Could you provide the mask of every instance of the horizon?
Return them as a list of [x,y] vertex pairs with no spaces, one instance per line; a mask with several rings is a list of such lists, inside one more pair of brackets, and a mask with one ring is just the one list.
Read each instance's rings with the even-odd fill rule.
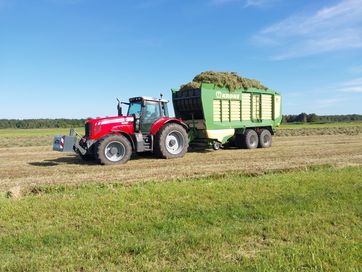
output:
[[[4,118],[6,119],[0,119],[0,121],[5,120],[11,121],[12,120],[20,121],[35,120],[86,120],[90,118],[103,118],[101,117],[95,117],[75,118],[48,118],[44,117],[46,118],[30,118],[18,119],[14,118],[10,119]],[[347,116],[353,115],[362,116],[362,114],[357,114],[351,113],[353,114],[344,114],[338,115],[340,114],[332,115],[317,115],[317,117],[322,117]],[[302,113],[292,114],[283,114],[283,118],[285,116],[297,116],[301,114],[311,115],[315,113],[311,113],[301,112]],[[330,121],[333,122],[362,122],[359,120],[352,120],[350,121]],[[324,123],[327,121],[317,121],[317,123],[322,122],[320,123]],[[105,117],[113,117],[111,116],[102,116]],[[301,122],[297,122],[295,123],[299,123]],[[127,115],[122,115],[125,116]]]
[[0,0],[0,89],[3,96],[0,100],[0,119],[85,119],[90,116],[116,116],[116,97],[126,100],[135,96],[158,96],[161,91],[167,100],[171,100],[171,88],[177,87],[192,80],[195,75],[206,70],[238,72],[242,76],[259,80],[268,87],[281,93],[283,97],[283,115],[296,115],[303,112],[321,115],[337,115],[362,114],[362,0],[315,1],[257,0],[207,0],[195,1],[153,0],[125,1],[73,0],[38,0],[29,2],[20,0]]

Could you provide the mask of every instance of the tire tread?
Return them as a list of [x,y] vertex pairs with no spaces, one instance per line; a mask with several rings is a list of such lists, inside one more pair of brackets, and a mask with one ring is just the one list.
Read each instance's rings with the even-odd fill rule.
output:
[[[188,136],[185,129],[180,125],[175,123],[170,123],[165,125],[160,129],[156,135],[155,145],[154,149],[154,153],[159,157],[165,159],[169,159],[183,157],[187,151],[189,145],[188,140]],[[164,143],[168,133],[173,130],[176,130],[180,132],[181,132],[184,137],[184,141],[185,145],[184,149],[178,154],[172,154],[168,152],[166,147]]]

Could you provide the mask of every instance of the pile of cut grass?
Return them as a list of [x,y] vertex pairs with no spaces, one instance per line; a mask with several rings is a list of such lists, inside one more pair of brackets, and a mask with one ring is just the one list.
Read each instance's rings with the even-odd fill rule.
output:
[[193,89],[197,89],[201,87],[201,83],[210,83],[214,84],[219,87],[227,87],[231,91],[238,89],[244,89],[255,88],[265,90],[269,89],[258,81],[258,80],[246,78],[239,75],[235,72],[224,72],[206,71],[199,74],[194,77],[193,81],[190,82],[181,86],[180,91],[183,91]]

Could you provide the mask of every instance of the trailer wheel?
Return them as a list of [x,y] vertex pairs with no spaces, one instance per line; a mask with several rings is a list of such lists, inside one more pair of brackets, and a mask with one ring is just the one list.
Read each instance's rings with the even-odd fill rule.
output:
[[155,147],[155,151],[156,155],[162,158],[167,159],[183,157],[187,151],[189,143],[188,142],[188,135],[185,129],[180,125],[175,123],[171,123],[163,126],[159,131],[156,136]]
[[269,130],[265,129],[263,129],[261,133],[259,135],[259,146],[257,147],[263,148],[267,148],[271,147],[272,143],[272,136]]
[[212,144],[212,148],[215,150],[219,150],[221,146],[221,143],[216,141],[215,140]]
[[128,139],[121,135],[110,135],[101,139],[98,143],[96,149],[96,154],[97,158],[101,164],[105,165],[122,164],[126,163],[130,158],[132,154],[132,148],[130,143]]
[[258,135],[255,130],[249,129],[248,128],[245,132],[244,137],[244,142],[245,148],[250,149],[254,149],[258,147],[259,139]]

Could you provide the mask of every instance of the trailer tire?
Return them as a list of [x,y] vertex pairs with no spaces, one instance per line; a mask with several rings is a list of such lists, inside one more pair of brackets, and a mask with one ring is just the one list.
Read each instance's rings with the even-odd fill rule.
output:
[[131,144],[127,138],[122,135],[112,134],[114,135],[109,135],[104,137],[98,141],[96,148],[96,157],[99,162],[103,165],[125,164],[130,158],[132,154],[132,148]]
[[269,130],[265,129],[263,129],[259,135],[259,143],[258,147],[261,148],[267,148],[271,147],[272,143],[272,135]]
[[184,156],[188,149],[189,144],[188,139],[188,135],[184,127],[178,124],[174,123],[170,123],[165,125],[160,129],[156,135],[154,151],[158,157],[166,159],[179,158]]
[[246,149],[253,149],[257,148],[259,143],[259,139],[258,135],[255,130],[249,129],[248,128],[245,132],[244,137],[244,145]]
[[217,141],[214,141],[212,144],[212,148],[216,151],[220,149],[221,147],[221,143]]

